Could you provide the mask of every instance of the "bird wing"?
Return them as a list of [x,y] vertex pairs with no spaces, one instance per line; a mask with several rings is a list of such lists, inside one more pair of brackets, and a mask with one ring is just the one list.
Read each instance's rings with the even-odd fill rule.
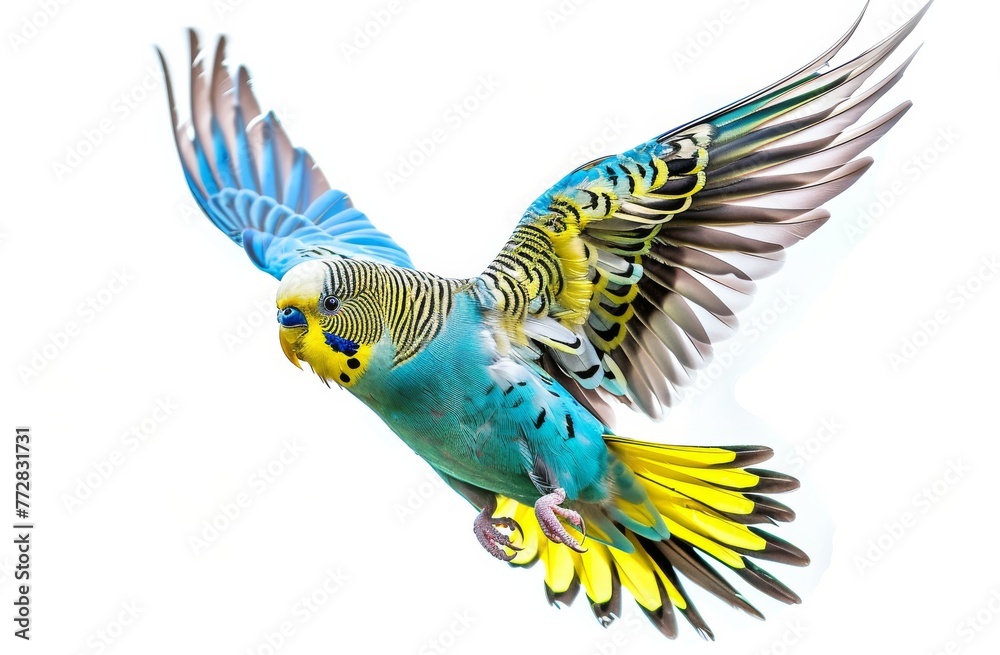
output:
[[206,53],[202,52],[195,31],[189,31],[191,60],[191,118],[180,124],[174,95],[163,53],[158,51],[164,72],[176,144],[189,188],[203,211],[217,227],[243,248],[255,265],[279,279],[292,267],[307,259],[337,257],[359,258],[412,268],[408,254],[387,235],[376,229],[363,213],[354,208],[348,195],[332,188],[307,151],[293,146],[273,111],[263,115],[252,91],[248,71],[240,66],[235,81],[225,66],[225,36],[219,39],[210,76],[205,69]]
[[712,345],[737,330],[736,313],[749,304],[756,281],[780,269],[785,249],[811,234],[830,217],[820,206],[853,184],[873,161],[855,157],[889,130],[911,105],[907,101],[868,123],[854,127],[868,109],[900,79],[913,54],[888,76],[860,91],[864,83],[915,27],[929,3],[896,32],[847,63],[833,68],[828,63],[852,35],[860,20],[826,52],[785,78],[745,98],[648,141],[624,153],[591,161],[570,173],[543,194],[527,210],[503,250],[480,277],[486,303],[497,309],[513,344],[566,384],[576,398],[609,421],[608,394],[656,418],[680,395],[679,390],[712,360]]

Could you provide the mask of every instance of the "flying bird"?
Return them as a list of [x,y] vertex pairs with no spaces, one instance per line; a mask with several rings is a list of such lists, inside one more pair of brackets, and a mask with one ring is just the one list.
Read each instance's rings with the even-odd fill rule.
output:
[[758,526],[793,520],[794,512],[771,496],[798,488],[797,479],[755,466],[773,455],[767,446],[682,446],[640,441],[616,434],[612,426],[617,402],[656,419],[679,398],[694,374],[712,360],[713,345],[732,334],[758,280],[780,269],[785,249],[813,233],[830,218],[821,205],[850,187],[873,163],[859,154],[886,133],[910,107],[908,101],[863,124],[867,110],[899,81],[913,55],[887,75],[865,85],[920,20],[928,4],[894,33],[843,65],[830,65],[862,19],[823,54],[778,82],[617,155],[598,158],[571,171],[531,204],[495,259],[474,277],[451,279],[414,268],[408,253],[329,183],[306,150],[293,145],[274,113],[262,113],[245,67],[229,72],[222,36],[212,59],[190,31],[190,118],[182,123],[162,52],[174,136],[187,184],[203,212],[263,270],[278,279],[277,327],[281,350],[293,365],[306,364],[325,384],[342,386],[369,407],[475,509],[473,532],[489,555],[519,567],[542,561],[548,601],[569,605],[583,588],[596,617],[605,626],[620,615],[624,587],[663,635],[676,637],[679,613],[705,638],[714,636],[683,585],[690,582],[752,616],[764,617],[719,571],[727,568],[751,587],[782,602],[799,603],[799,596],[755,562],[808,565],[805,552]]

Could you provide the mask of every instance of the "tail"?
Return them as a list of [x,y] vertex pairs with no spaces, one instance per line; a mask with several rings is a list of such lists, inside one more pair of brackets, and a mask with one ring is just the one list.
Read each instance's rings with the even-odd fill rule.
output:
[[796,479],[779,473],[747,467],[771,458],[772,450],[759,446],[701,447],[663,445],[606,435],[605,440],[612,453],[631,471],[669,532],[669,537],[653,539],[623,525],[613,517],[648,513],[620,496],[606,514],[629,543],[622,548],[591,538],[583,542],[587,552],[579,553],[548,540],[541,531],[532,508],[507,498],[499,498],[495,516],[512,516],[523,529],[512,565],[528,566],[539,560],[544,561],[546,593],[550,603],[572,604],[582,585],[597,619],[606,626],[621,614],[621,586],[627,589],[654,625],[668,638],[677,637],[677,611],[706,639],[714,635],[694,606],[681,581],[682,576],[736,608],[763,620],[763,615],[715,569],[719,562],[758,590],[785,603],[800,603],[798,595],[753,562],[752,558],[805,567],[810,558],[799,549],[753,525],[793,521],[794,511],[765,495],[793,490],[799,486]]

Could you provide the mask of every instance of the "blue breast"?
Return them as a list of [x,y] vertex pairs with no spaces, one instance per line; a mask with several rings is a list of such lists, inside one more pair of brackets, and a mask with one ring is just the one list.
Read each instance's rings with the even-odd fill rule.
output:
[[604,484],[608,454],[602,435],[608,430],[557,382],[531,363],[499,356],[480,303],[470,295],[458,294],[452,311],[440,333],[413,359],[392,369],[393,347],[386,336],[374,350],[367,374],[350,390],[369,406],[418,454],[436,468],[465,482],[532,504],[539,494],[531,475],[542,476],[547,484],[564,488],[569,499],[600,500],[608,494]]

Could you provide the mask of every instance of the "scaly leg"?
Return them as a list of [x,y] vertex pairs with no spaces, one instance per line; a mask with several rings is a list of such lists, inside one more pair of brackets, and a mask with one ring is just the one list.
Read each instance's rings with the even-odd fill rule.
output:
[[584,532],[584,527],[582,518],[578,512],[561,507],[561,503],[565,501],[566,495],[564,488],[557,488],[553,492],[540,497],[534,505],[536,517],[543,532],[547,538],[554,542],[563,544],[577,552],[581,553],[586,551],[575,538],[571,536],[559,520],[560,516]]
[[[512,517],[492,517],[493,512],[497,509],[495,497],[491,498],[474,521],[474,533],[485,550],[498,559],[508,562],[512,560],[520,549],[512,545],[509,534],[502,533],[496,528],[503,528],[513,533],[515,530],[523,536],[523,532],[518,524]],[[508,554],[505,549],[510,549],[515,554]]]

